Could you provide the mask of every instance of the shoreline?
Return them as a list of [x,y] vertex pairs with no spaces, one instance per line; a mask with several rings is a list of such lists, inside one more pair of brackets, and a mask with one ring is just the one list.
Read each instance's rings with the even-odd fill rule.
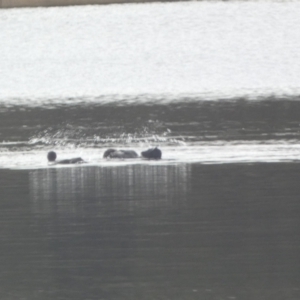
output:
[[0,9],[18,8],[39,7],[67,6],[90,5],[101,5],[114,4],[135,3],[140,3],[163,2],[178,2],[183,0],[125,0],[0,0]]

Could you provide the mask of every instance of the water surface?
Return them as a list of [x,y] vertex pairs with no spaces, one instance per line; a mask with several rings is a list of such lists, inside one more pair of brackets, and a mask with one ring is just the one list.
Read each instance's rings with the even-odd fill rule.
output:
[[284,163],[265,164],[185,165],[150,166],[136,165],[132,166],[46,169],[17,171],[3,170],[1,178],[1,195],[5,195],[1,202],[1,297],[8,299],[168,299],[297,299],[299,295],[299,259],[298,255],[299,243],[298,164]]
[[[299,84],[299,2],[207,2],[195,2],[0,10],[0,232],[1,244],[0,298],[11,300],[22,299],[53,300],[111,299],[168,300],[197,299],[288,300],[299,299],[299,185],[298,180],[300,151],[299,136],[300,93]],[[130,160],[108,160],[101,158],[106,148],[135,149],[138,153],[156,145],[163,151],[163,160],[150,161],[139,158]],[[88,163],[74,166],[49,166],[45,157],[49,150],[56,150],[59,159],[81,156]]]

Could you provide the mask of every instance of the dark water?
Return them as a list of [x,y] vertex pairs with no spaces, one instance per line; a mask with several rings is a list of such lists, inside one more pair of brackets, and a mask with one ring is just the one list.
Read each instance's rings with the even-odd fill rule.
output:
[[300,187],[298,182],[299,164],[248,164],[204,165],[198,164],[175,166],[130,166],[111,168],[91,167],[87,168],[50,169],[23,171],[1,171],[1,271],[0,294],[2,299],[298,299],[300,295],[299,286],[300,209],[299,200]]
[[300,134],[300,125],[299,121],[300,105],[298,96],[286,98],[269,97],[258,101],[248,101],[242,98],[238,98],[227,101],[222,99],[218,101],[199,101],[199,97],[170,97],[166,100],[163,96],[151,99],[147,95],[120,101],[113,96],[96,100],[92,103],[85,99],[76,103],[75,99],[66,99],[52,105],[50,100],[45,104],[39,103],[35,106],[25,105],[14,105],[0,104],[0,110],[1,140],[15,142],[20,141],[31,142],[31,146],[38,142],[52,145],[69,144],[73,145],[96,146],[102,143],[133,143],[146,138],[151,139],[155,135],[154,141],[164,142],[163,138],[167,138],[169,143],[174,142],[173,138],[186,141],[237,140],[258,140],[281,139],[290,140],[294,138],[298,139]]
[[[137,146],[141,141],[160,142],[162,148],[172,145],[182,157],[194,143],[213,140],[218,141],[229,140],[238,144],[244,140],[263,143],[270,139],[290,145],[298,144],[300,103],[294,99],[269,99],[262,101],[249,101],[238,99],[234,101],[205,102],[181,101],[168,105],[158,103],[154,105],[133,103],[120,106],[113,104],[89,106],[85,104],[63,105],[49,107],[1,106],[1,140],[9,142],[1,144],[0,196],[0,232],[1,244],[0,299],[7,299],[179,299],[263,299],[299,299],[300,264],[299,260],[300,206],[299,163],[280,161],[276,163],[254,161],[249,163],[204,164],[187,162],[117,165],[111,166],[102,164],[59,168],[30,168],[23,170],[5,168],[7,153],[16,155],[16,159],[21,161],[30,152],[43,158],[48,149],[55,147],[62,150],[78,146],[82,149],[99,149],[106,146]],[[184,149],[179,145],[185,143]]]

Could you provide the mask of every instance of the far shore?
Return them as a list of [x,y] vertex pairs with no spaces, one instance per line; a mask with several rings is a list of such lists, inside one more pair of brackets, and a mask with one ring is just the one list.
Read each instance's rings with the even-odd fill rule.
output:
[[0,8],[7,8],[30,7],[42,7],[61,6],[84,5],[98,5],[107,4],[128,3],[137,3],[158,2],[162,2],[181,1],[179,0],[164,0],[160,1],[156,0],[0,0]]

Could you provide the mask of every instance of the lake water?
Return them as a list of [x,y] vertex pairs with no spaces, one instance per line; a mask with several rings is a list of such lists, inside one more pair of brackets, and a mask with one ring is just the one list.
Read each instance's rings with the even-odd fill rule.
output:
[[[299,75],[300,71],[300,2],[239,2],[191,2],[0,10],[0,17],[0,228],[1,248],[0,299],[70,299],[74,300],[91,299],[194,299],[291,300],[300,298],[299,238],[300,188],[298,181],[300,154],[300,97]],[[161,161],[133,160],[108,160],[101,158],[107,148],[133,149],[139,152],[158,145],[164,154]],[[88,163],[74,166],[49,166],[45,157],[50,150],[55,150],[61,159],[80,156]]]

